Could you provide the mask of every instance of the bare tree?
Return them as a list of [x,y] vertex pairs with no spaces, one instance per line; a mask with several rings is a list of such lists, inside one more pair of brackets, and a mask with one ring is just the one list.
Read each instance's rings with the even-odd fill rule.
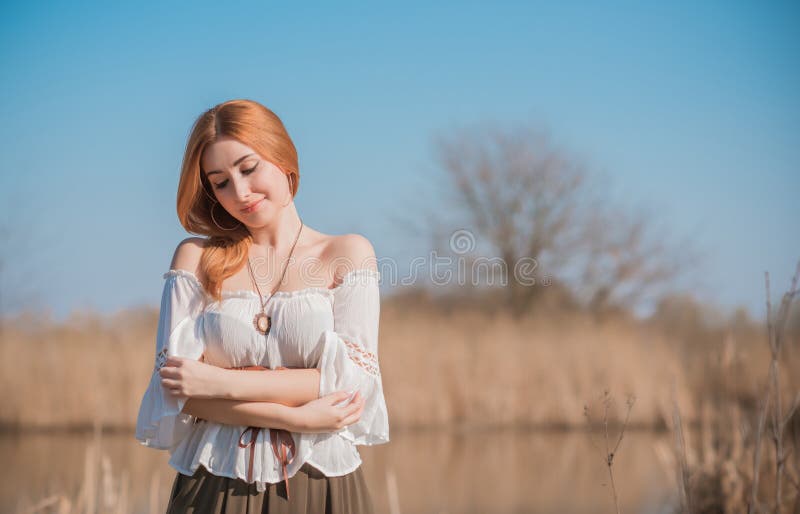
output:
[[[555,149],[544,132],[522,126],[509,129],[490,124],[457,130],[436,138],[434,151],[437,162],[446,175],[451,188],[450,203],[461,212],[466,225],[486,245],[485,253],[489,256],[499,256],[506,263],[507,305],[518,314],[526,311],[542,290],[542,286],[568,262],[580,241],[576,229],[585,187],[586,172]],[[523,273],[521,263],[528,263]]]
[[[599,312],[613,305],[630,305],[640,299],[652,286],[674,279],[683,267],[663,235],[655,232],[649,218],[627,216],[612,207],[599,183],[578,161],[557,148],[545,131],[526,125],[501,126],[495,123],[483,123],[471,127],[456,129],[434,138],[435,161],[446,177],[445,200],[462,221],[484,243],[483,256],[500,256],[507,265],[507,306],[517,315],[527,312],[547,285],[553,281],[572,283],[572,289],[594,309]],[[434,216],[428,215],[425,221],[439,233],[443,231]]]
[[583,231],[583,247],[580,279],[577,285],[580,296],[587,299],[587,304],[593,312],[600,314],[617,307],[631,308],[649,295],[657,295],[662,288],[680,276],[683,271],[699,261],[699,255],[688,241],[677,243],[668,238],[665,231],[657,228],[653,219],[644,212],[625,212],[606,204],[592,210],[592,214],[582,221]]

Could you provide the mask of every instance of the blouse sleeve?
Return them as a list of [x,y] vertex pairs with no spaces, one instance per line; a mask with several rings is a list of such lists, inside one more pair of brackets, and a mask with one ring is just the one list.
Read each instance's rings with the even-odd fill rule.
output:
[[340,430],[338,434],[357,445],[374,445],[389,442],[389,424],[378,358],[378,335],[380,302],[378,282],[380,275],[378,271],[369,269],[356,269],[346,274],[343,281],[334,291],[334,330],[325,330],[323,349],[319,364],[320,374],[320,397],[338,391],[360,390],[366,403],[359,421]]
[[200,360],[204,350],[204,344],[199,334],[197,322],[204,303],[203,287],[194,275],[184,270],[170,270],[163,275],[165,280],[161,302],[155,349],[155,358],[149,384],[142,399],[139,410],[135,437],[145,446],[160,449],[171,449],[187,434],[195,421],[194,417],[181,412],[188,399],[172,397],[161,385],[161,377],[158,372],[170,355]]

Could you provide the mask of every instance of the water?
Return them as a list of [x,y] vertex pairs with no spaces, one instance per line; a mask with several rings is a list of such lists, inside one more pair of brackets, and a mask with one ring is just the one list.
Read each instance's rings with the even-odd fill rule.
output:
[[[495,513],[584,513],[615,512],[612,493],[602,451],[591,444],[585,432],[498,431],[446,432],[430,431],[393,432],[391,443],[374,447],[360,447],[365,475],[378,512],[410,514]],[[127,484],[125,512],[136,513],[164,512],[175,473],[168,465],[168,453],[140,446],[131,434],[105,434],[94,444],[92,434],[0,435],[0,455],[4,476],[0,483],[0,513],[16,513],[20,508],[56,494],[66,495],[73,503],[77,501],[85,484],[93,484],[98,514],[118,500],[123,482]],[[656,447],[669,448],[669,436],[645,431],[628,431],[614,460],[614,477],[622,512],[654,513],[669,511],[664,507],[673,499],[674,473],[657,456]],[[604,442],[595,436],[595,443],[603,448]],[[56,512],[52,507],[39,512]]]

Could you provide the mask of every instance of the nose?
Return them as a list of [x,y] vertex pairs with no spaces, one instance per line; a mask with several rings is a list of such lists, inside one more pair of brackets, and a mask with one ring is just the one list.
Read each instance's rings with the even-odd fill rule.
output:
[[241,177],[236,179],[231,179],[231,181],[235,196],[240,203],[245,203],[250,195],[250,190],[248,182],[245,178]]

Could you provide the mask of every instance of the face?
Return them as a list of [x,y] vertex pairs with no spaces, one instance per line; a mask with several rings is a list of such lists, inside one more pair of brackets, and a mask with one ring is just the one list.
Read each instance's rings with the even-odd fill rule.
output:
[[224,137],[207,146],[201,157],[202,172],[206,175],[216,198],[224,209],[235,218],[249,227],[259,227],[271,222],[291,200],[291,192],[287,176],[278,167],[262,157],[253,149],[230,137]]

